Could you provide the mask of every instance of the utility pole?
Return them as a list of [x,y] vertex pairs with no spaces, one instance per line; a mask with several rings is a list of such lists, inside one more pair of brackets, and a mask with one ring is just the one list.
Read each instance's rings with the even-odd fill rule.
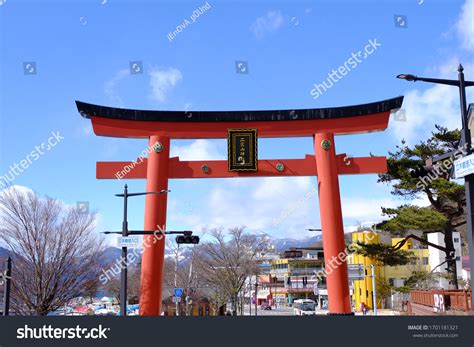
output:
[[258,286],[258,276],[256,273],[255,282],[255,316],[257,316],[258,304],[258,292],[257,294]]
[[252,316],[252,298],[251,291],[252,293],[251,280],[251,276],[249,279],[249,282],[247,287],[249,295],[249,316]]
[[373,264],[369,267],[371,267],[372,288],[373,294],[372,301],[373,299],[373,315],[376,316],[377,316],[377,311],[376,292],[376,282],[375,269],[375,265]]
[[[121,262],[121,277],[120,304],[121,316],[126,316],[127,296],[127,271],[128,273],[127,264],[127,246],[122,247]],[[122,237],[127,237],[128,235],[127,205],[128,201],[128,187],[125,183],[123,196],[124,200],[123,222],[122,225]]]
[[[177,246],[175,261],[175,266],[174,283],[174,287],[177,288],[177,277],[178,269],[179,251],[179,243]],[[176,305],[176,316],[179,316],[179,303],[176,298],[175,307]]]
[[[179,243],[190,244],[199,244],[199,236],[192,236],[193,231],[174,231],[152,230],[128,230],[127,212],[127,203],[129,197],[153,194],[162,194],[170,192],[170,190],[163,190],[156,192],[128,193],[128,187],[125,183],[123,194],[115,194],[115,196],[124,198],[124,213],[122,227],[122,231],[104,231],[103,234],[121,234],[122,238],[128,237],[130,235],[152,235],[179,234],[183,234],[183,236],[177,236],[176,241],[179,249]],[[120,304],[121,316],[126,316],[127,288],[127,246],[122,247],[121,262],[121,277],[120,300]]]

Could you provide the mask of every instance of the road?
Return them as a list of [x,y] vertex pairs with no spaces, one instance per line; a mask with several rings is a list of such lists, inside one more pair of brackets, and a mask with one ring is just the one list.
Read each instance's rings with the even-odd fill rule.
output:
[[[272,310],[262,310],[258,307],[257,316],[294,316],[294,312],[292,307],[288,307],[283,306],[276,308],[272,308]],[[244,305],[244,314],[245,316],[249,316],[249,305]],[[327,314],[327,310],[323,310],[319,311],[317,309],[317,314],[320,315],[325,315]],[[252,315],[253,317],[255,314],[255,307],[253,304],[251,309]]]

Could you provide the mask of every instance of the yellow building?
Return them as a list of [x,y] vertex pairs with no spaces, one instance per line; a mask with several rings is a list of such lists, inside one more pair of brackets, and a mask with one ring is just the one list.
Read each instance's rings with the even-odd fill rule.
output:
[[[360,311],[360,306],[363,301],[370,309],[373,309],[373,288],[370,265],[375,265],[375,273],[376,279],[380,278],[382,271],[382,267],[378,265],[370,258],[357,254],[353,254],[348,257],[348,264],[362,264],[365,268],[365,278],[362,280],[354,281],[353,296],[353,300],[355,304],[356,311]],[[358,241],[368,244],[376,243],[380,243],[380,235],[377,233],[369,231],[365,231],[361,232],[356,232],[352,234],[352,240],[354,244]],[[380,304],[376,306],[380,309]]]
[[[413,247],[413,242],[410,238],[400,249],[412,252],[415,257],[409,264],[398,266],[384,266],[378,265],[371,259],[357,254],[353,254],[348,257],[348,264],[361,264],[365,266],[365,280],[354,281],[354,289],[352,298],[355,303],[356,310],[360,311],[360,305],[363,301],[369,308],[373,309],[373,297],[371,271],[370,266],[375,265],[376,284],[386,280],[392,286],[398,287],[403,285],[405,280],[411,276],[416,271],[430,272],[429,257],[429,253],[428,249],[419,249]],[[380,234],[368,231],[358,232],[352,234],[352,239],[353,243],[360,242],[364,242],[367,244],[380,243]],[[393,238],[391,241],[392,246],[403,240],[403,238]],[[377,308],[381,308],[381,302],[377,299],[378,303]]]
[[[412,260],[409,264],[400,266],[385,266],[383,270],[383,277],[388,281],[390,285],[397,287],[402,286],[405,280],[410,277],[413,273],[417,271],[430,272],[429,257],[429,250],[426,248],[422,248],[418,249],[413,247],[413,240],[409,239],[401,248],[403,250],[412,252],[416,258]],[[404,239],[402,238],[392,238],[392,247]]]

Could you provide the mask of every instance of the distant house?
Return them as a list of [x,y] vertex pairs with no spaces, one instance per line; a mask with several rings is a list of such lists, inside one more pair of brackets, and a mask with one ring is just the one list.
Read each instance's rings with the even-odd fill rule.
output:
[[462,271],[461,276],[463,280],[469,283],[471,278],[470,260],[470,256],[462,256]]
[[[182,316],[188,315],[193,316],[212,316],[223,315],[225,312],[225,306],[219,310],[213,305],[209,299],[205,297],[194,295],[187,304],[183,296],[182,301],[178,304],[179,311],[179,315]],[[173,300],[173,296],[169,296],[162,301],[162,310],[165,316],[171,316],[176,315],[176,304]]]

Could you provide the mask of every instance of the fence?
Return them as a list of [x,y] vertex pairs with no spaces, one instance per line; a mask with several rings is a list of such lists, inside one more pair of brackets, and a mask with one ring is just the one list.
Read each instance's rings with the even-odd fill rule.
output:
[[441,314],[449,310],[451,314],[456,314],[456,311],[466,312],[472,309],[471,296],[471,291],[465,290],[412,290],[410,293],[410,300],[408,310],[409,314],[420,315]]

